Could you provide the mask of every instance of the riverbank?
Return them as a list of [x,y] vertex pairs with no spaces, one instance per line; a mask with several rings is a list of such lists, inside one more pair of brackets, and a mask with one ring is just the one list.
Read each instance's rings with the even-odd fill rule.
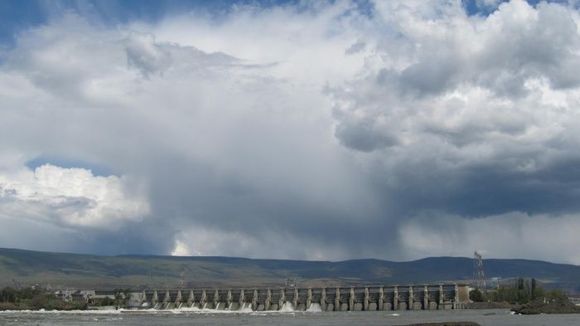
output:
[[66,302],[58,300],[52,300],[44,302],[34,302],[27,300],[27,301],[15,303],[9,302],[0,302],[0,311],[45,311],[49,310],[60,311],[87,310],[86,304],[79,304]]
[[519,305],[509,304],[511,303],[505,302],[471,302],[473,303],[469,303],[465,304],[465,309],[479,309],[477,310],[485,309],[489,310],[490,309],[506,309],[511,310],[519,307]]
[[511,310],[516,313],[524,315],[543,314],[580,314],[580,308],[566,299],[560,300],[552,300],[548,301],[540,300],[536,300],[530,303],[521,306]]

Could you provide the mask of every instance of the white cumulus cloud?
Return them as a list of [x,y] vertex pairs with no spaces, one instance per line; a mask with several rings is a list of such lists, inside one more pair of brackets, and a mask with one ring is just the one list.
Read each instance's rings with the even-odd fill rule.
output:
[[146,199],[137,194],[131,194],[130,189],[126,189],[124,179],[113,175],[109,176],[94,176],[90,170],[79,168],[65,168],[46,164],[31,170],[25,167],[11,173],[4,173],[0,170],[0,216],[10,216],[14,218],[26,218],[74,228],[118,229],[123,223],[139,221],[149,213],[149,207]]
[[[474,225],[497,233],[496,223],[516,233],[524,223],[534,232],[549,224],[554,233],[574,225],[580,211],[579,136],[580,114],[580,17],[573,5],[542,2],[534,6],[524,1],[476,1],[492,13],[469,16],[461,1],[372,1],[366,4],[345,0],[329,2],[301,2],[274,6],[238,5],[217,16],[195,11],[169,15],[153,23],[135,20],[113,26],[69,13],[18,34],[13,47],[3,50],[0,65],[0,147],[18,158],[3,160],[1,212],[11,223],[18,217],[80,230],[89,251],[97,247],[108,253],[127,252],[335,259],[365,256],[398,259],[435,254],[465,254],[452,249],[461,242],[487,250],[490,256],[506,253],[492,238],[464,239],[462,234]],[[555,248],[578,244],[574,235],[566,231],[545,250],[526,250],[527,237],[503,240],[515,256],[577,261],[577,254]],[[21,164],[42,157],[64,158],[106,166],[119,176],[97,177],[88,170],[48,165],[32,170]],[[463,226],[452,233],[438,232],[438,226]],[[7,228],[30,230],[35,225],[28,223]]]

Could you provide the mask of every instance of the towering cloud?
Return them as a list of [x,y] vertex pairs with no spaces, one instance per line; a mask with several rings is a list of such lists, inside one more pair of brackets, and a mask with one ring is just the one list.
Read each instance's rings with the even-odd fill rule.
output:
[[[136,19],[113,25],[79,10],[60,13],[46,24],[24,30],[15,36],[15,44],[2,53],[0,68],[0,154],[0,220],[5,226],[0,245],[50,249],[44,243],[53,244],[55,249],[115,253],[131,252],[334,259],[361,257],[408,259],[431,255],[469,255],[473,249],[483,250],[489,256],[518,256],[580,263],[578,255],[560,248],[578,246],[575,235],[565,232],[580,220],[577,156],[580,93],[579,16],[573,4],[514,2],[474,1],[485,13],[469,12],[460,1],[301,2],[275,6],[235,5],[219,15],[199,9],[167,15],[155,22]],[[534,240],[544,229],[561,236],[543,244]],[[8,233],[35,233],[38,243],[9,237]],[[111,172],[102,176],[91,170],[101,165]],[[30,164],[48,156],[43,165]]]

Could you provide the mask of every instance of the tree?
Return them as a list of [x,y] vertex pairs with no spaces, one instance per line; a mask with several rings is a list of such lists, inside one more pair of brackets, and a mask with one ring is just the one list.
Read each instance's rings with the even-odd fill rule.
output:
[[18,295],[18,291],[15,289],[8,287],[6,287],[0,291],[0,301],[3,302],[7,302],[14,303],[17,301]]
[[475,290],[470,291],[469,296],[470,300],[474,302],[482,302],[484,301],[484,297],[482,292],[478,289],[473,289]]

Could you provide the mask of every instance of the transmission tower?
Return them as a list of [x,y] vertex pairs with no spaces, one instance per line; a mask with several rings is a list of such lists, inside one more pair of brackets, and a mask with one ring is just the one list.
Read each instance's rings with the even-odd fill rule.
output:
[[486,280],[484,271],[482,255],[475,251],[474,254],[474,273],[473,277],[474,277],[473,281],[474,285],[477,289],[483,290],[485,293],[486,289]]

